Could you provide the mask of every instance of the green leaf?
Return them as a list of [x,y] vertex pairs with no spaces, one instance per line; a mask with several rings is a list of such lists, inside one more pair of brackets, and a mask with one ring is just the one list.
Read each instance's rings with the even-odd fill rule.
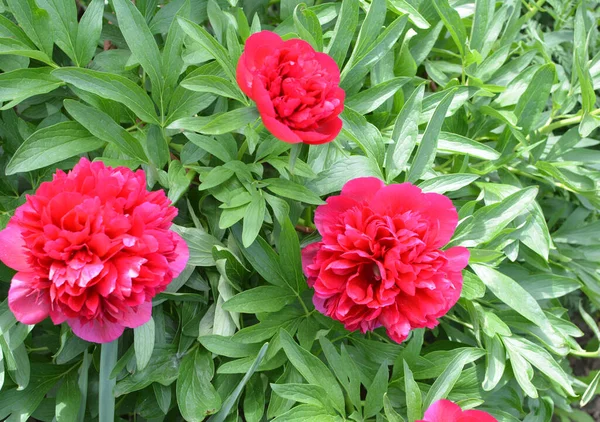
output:
[[358,24],[359,8],[359,0],[345,0],[342,4],[330,41],[325,51],[327,53],[331,56],[341,69],[345,60],[348,49],[349,48],[353,38],[355,30]]
[[441,194],[456,191],[470,184],[479,178],[479,176],[470,174],[447,174],[432,178],[420,183],[418,186],[425,192],[433,192]]
[[35,44],[39,49],[51,57],[54,42],[50,24],[50,17],[47,11],[38,7],[35,0],[5,0],[10,8],[19,25],[27,35]]
[[505,368],[506,352],[504,347],[500,339],[497,335],[492,337],[485,337],[485,341],[487,353],[486,358],[486,368],[485,377],[481,387],[486,391],[491,391],[498,385],[504,373]]
[[237,85],[235,85],[226,79],[212,75],[196,75],[185,79],[181,82],[181,86],[192,91],[199,92],[208,92],[217,95],[237,100],[247,105],[247,101]]
[[580,405],[582,407],[586,406],[596,395],[596,392],[600,383],[600,373],[599,371],[587,387],[581,398]]
[[212,353],[232,358],[240,358],[257,355],[261,346],[254,344],[246,344],[235,340],[235,338],[217,335],[203,335],[198,338],[198,341],[208,350]]
[[387,392],[386,392],[383,397],[384,408],[384,412],[388,422],[405,422],[401,415],[397,413],[394,409],[388,396]]
[[532,384],[531,380],[533,377],[533,369],[527,360],[524,359],[517,351],[510,347],[506,347],[514,376],[517,382],[525,394],[532,398],[538,398],[537,388]]
[[0,14],[0,36],[8,38],[13,38],[22,43],[28,46],[29,49],[36,50],[36,45],[32,42],[21,28],[12,21],[6,17]]
[[537,300],[544,300],[562,297],[572,292],[581,288],[581,283],[575,278],[571,278],[547,273],[543,273],[527,277],[522,279],[521,284],[529,294]]
[[288,289],[275,286],[261,286],[241,292],[224,303],[223,309],[233,312],[248,313],[274,312],[279,310],[295,299],[295,294]]
[[344,414],[344,397],[341,389],[335,378],[322,361],[298,345],[285,330],[280,330],[279,335],[284,350],[290,362],[309,383],[318,385],[325,390],[335,409],[337,409],[340,413]]
[[423,413],[422,408],[422,394],[418,385],[413,378],[413,374],[405,360],[403,362],[404,380],[407,408],[407,416],[410,422],[421,418]]
[[464,225],[459,226],[452,243],[460,244],[464,246],[476,246],[494,239],[508,224],[528,208],[534,201],[538,191],[538,187],[529,187],[518,191],[505,198],[500,202],[490,205],[481,208],[474,213],[472,219],[468,220]]
[[383,179],[380,169],[377,163],[374,159],[356,155],[343,158],[329,165],[328,168],[320,173],[318,178],[310,182],[308,188],[320,196],[328,194],[332,192],[340,191],[345,183],[357,177],[376,177]]
[[[119,28],[129,47],[133,54],[149,77],[152,83],[153,91],[157,94],[155,98],[161,99],[164,91],[164,76],[162,72],[162,59],[156,42],[144,18],[134,4],[128,0],[113,0],[113,5],[119,24]],[[167,104],[160,104],[161,111],[164,112],[164,108]]]
[[72,68],[60,68],[52,72],[52,76],[56,77],[80,89],[123,104],[132,110],[139,118],[145,122],[160,125],[158,118],[155,111],[154,104],[143,89],[130,80],[123,76],[86,69]]
[[212,235],[200,229],[176,226],[175,225],[171,228],[182,236],[188,245],[190,257],[187,265],[191,265],[205,267],[214,266],[215,262],[212,253],[212,248],[216,245],[221,245],[219,241]]
[[267,184],[267,189],[279,196],[314,205],[320,205],[324,203],[322,200],[309,189],[299,184],[283,178],[277,179],[264,179],[263,182]]
[[194,23],[186,19],[179,17],[178,22],[186,33],[190,37],[208,51],[211,56],[220,64],[231,82],[236,83],[236,72],[234,64],[230,60],[227,50],[212,37],[205,29]]
[[137,365],[137,370],[143,370],[149,363],[155,344],[155,325],[154,321],[151,317],[146,323],[138,327],[134,328],[134,347]]
[[248,248],[254,241],[260,232],[265,217],[266,209],[266,203],[264,198],[259,194],[255,194],[246,209],[246,212],[243,218],[243,226],[242,243],[245,248]]
[[28,98],[37,95],[48,93],[63,85],[63,82],[58,79],[51,74],[53,68],[45,67],[40,68],[20,69],[0,74],[0,101],[10,101],[1,108],[3,110],[11,108]]
[[311,10],[306,7],[306,5],[300,4],[296,6],[293,15],[294,23],[296,30],[300,37],[310,43],[316,51],[323,51],[323,36],[321,26],[316,14]]
[[331,405],[327,399],[327,393],[321,386],[314,384],[297,384],[293,383],[287,384],[272,384],[271,385],[272,390],[279,396],[285,399],[301,403],[325,407],[330,407]]
[[555,68],[553,64],[547,64],[540,67],[535,73],[525,91],[520,97],[514,111],[515,115],[518,117],[517,126],[521,127],[523,132],[526,134],[534,129],[534,125],[538,122],[539,118],[547,103],[554,80],[555,76]]
[[385,361],[380,367],[375,376],[372,383],[367,389],[367,394],[365,402],[364,413],[365,417],[368,418],[377,415],[383,407],[383,396],[388,388],[388,383],[389,369],[387,364]]
[[466,30],[457,11],[452,7],[449,4],[448,0],[433,0],[432,3],[438,14],[444,23],[455,43],[459,51],[461,56],[465,55],[464,47],[466,46],[467,42],[466,43],[467,37]]
[[210,154],[213,155],[225,163],[236,159],[237,147],[234,141],[230,144],[226,142],[218,141],[213,137],[205,136],[187,132],[184,135],[193,143]]
[[450,90],[443,98],[437,106],[431,119],[428,124],[413,161],[407,175],[407,181],[414,182],[419,180],[430,168],[435,158],[437,150],[438,139],[445,117],[447,111],[454,97],[455,90]]
[[439,135],[438,146],[438,150],[455,154],[467,155],[485,160],[495,160],[501,157],[499,152],[488,146],[479,142],[473,140],[457,134],[442,131]]
[[[340,86],[344,89],[352,92],[353,87],[360,87],[362,80],[376,63],[390,51],[399,39],[403,32],[407,22],[407,16],[402,16],[393,21],[379,36],[371,47],[365,47],[367,51],[358,53],[358,45],[356,48],[350,60],[347,64],[342,72]],[[374,8],[375,1],[371,6],[370,13]],[[379,27],[374,29],[380,34]],[[382,16],[385,17],[385,12]],[[356,53],[356,58],[354,59]]]
[[368,114],[376,109],[395,94],[403,85],[412,80],[412,78],[404,77],[396,77],[381,83],[354,95],[346,100],[345,106],[352,109],[358,113],[363,114]]
[[160,127],[152,124],[146,133],[146,146],[148,157],[157,168],[163,168],[169,160],[170,157],[169,152],[168,141],[165,137],[163,132]]
[[92,0],[88,5],[79,23],[76,41],[76,55],[81,66],[87,66],[94,56],[99,42],[102,29],[102,23],[104,8],[104,0]]
[[207,422],[223,422],[229,414],[240,396],[243,389],[254,373],[256,372],[266,353],[269,343],[265,343],[262,347],[253,363],[235,389],[223,403],[221,410],[217,413],[209,418]]
[[77,122],[68,121],[40,129],[27,138],[12,157],[5,170],[7,175],[34,170],[52,165],[71,157],[101,148],[106,144],[91,134]]
[[369,158],[376,160],[379,164],[383,164],[385,149],[384,141],[378,129],[370,123],[360,114],[346,106],[341,116],[343,123],[342,134],[347,137],[361,148]]
[[472,264],[471,267],[494,295],[507,305],[542,329],[555,345],[559,346],[564,344],[564,339],[556,330],[552,325],[544,313],[537,301],[522,287],[511,278],[491,268],[478,264]]
[[64,379],[62,384],[58,390],[56,398],[56,406],[55,410],[57,422],[77,422],[78,418],[79,409],[82,397],[78,383],[78,376],[77,371],[70,371]]
[[343,420],[338,416],[329,415],[323,407],[304,404],[302,404],[292,408],[292,409],[281,415],[273,419],[272,422],[306,422],[310,421],[327,422],[340,422]]
[[475,10],[469,43],[469,47],[473,50],[480,52],[482,51],[486,36],[490,28],[494,14],[495,4],[494,0],[477,0],[475,3]]
[[243,107],[224,113],[220,113],[210,116],[203,116],[184,118],[177,120],[169,125],[168,129],[180,129],[207,134],[218,135],[236,131],[253,122],[259,117],[258,110],[254,107]]
[[387,181],[390,182],[394,179],[404,170],[405,166],[409,159],[417,141],[419,115],[420,115],[424,93],[424,86],[420,85],[411,95],[404,105],[395,122],[392,135],[392,143],[387,151],[386,163]]
[[176,385],[176,391],[177,401],[181,414],[185,420],[192,422],[201,422],[209,415],[216,413],[221,407],[221,398],[211,383],[214,373],[213,361],[208,353],[196,349],[185,356],[182,361],[179,370],[179,374]]
[[423,402],[423,408],[427,409],[430,405],[438,400],[446,398],[458,380],[468,359],[468,356],[464,354],[457,354],[448,365],[443,372],[435,381],[429,390]]
[[77,17],[77,5],[73,1],[65,0],[38,0],[41,4],[46,6],[46,10],[49,14],[51,20],[54,37],[54,41],[58,47],[66,53],[77,66],[81,66],[76,53],[76,42],[78,28]]
[[282,268],[288,281],[293,285],[292,289],[297,292],[304,290],[306,286],[306,280],[302,271],[302,267],[301,250],[298,236],[294,226],[287,215],[280,224],[281,228],[278,241],[278,250],[280,254],[281,261],[287,263]]
[[401,15],[407,14],[412,22],[420,29],[428,29],[430,26],[429,22],[406,0],[388,0],[387,4],[389,9]]
[[83,125],[90,133],[99,139],[113,144],[123,152],[132,158],[144,162],[148,161],[145,153],[139,141],[119,125],[109,116],[96,108],[88,106],[73,100],[65,100],[64,103],[65,108],[73,118]]
[[554,382],[558,383],[571,397],[577,396],[572,387],[570,378],[561,367],[548,352],[539,346],[524,338],[512,337],[504,337],[503,340],[507,348],[514,349],[532,365]]
[[51,59],[44,53],[36,49],[32,49],[27,45],[16,39],[10,38],[0,38],[0,55],[14,55],[26,57],[35,59],[40,61],[51,66],[56,66]]

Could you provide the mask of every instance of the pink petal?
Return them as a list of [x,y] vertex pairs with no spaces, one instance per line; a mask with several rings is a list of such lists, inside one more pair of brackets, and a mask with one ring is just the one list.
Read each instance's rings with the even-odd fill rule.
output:
[[447,267],[450,271],[454,271],[458,272],[463,270],[468,264],[470,253],[467,248],[456,246],[458,247],[453,247],[446,250],[444,252],[448,261]]
[[[261,113],[262,121],[267,130],[278,139],[285,142],[294,144],[298,143],[302,143],[303,141],[297,134],[297,132],[293,131],[287,126],[279,121],[275,118],[265,115]],[[260,106],[259,109],[260,112]]]
[[35,324],[40,322],[48,316],[50,311],[50,303],[49,296],[47,291],[41,291],[33,288],[32,284],[37,281],[37,275],[33,273],[19,272],[13,277],[8,294],[8,301],[9,307],[17,320],[24,324]]
[[141,304],[135,307],[130,307],[125,310],[125,314],[120,322],[124,326],[130,328],[135,328],[140,326],[147,322],[151,318],[152,308],[152,302],[148,301]]
[[105,320],[101,322],[97,320],[86,321],[78,318],[72,318],[67,320],[68,325],[70,326],[74,334],[84,340],[96,343],[108,343],[120,337],[124,331],[124,326],[118,323],[113,323]]
[[334,140],[342,129],[343,123],[341,119],[337,117],[335,118],[319,124],[319,127],[314,131],[301,131],[297,130],[293,131],[302,139],[302,142],[313,145],[317,145],[329,142]]
[[261,66],[264,58],[273,53],[284,44],[280,36],[273,32],[264,30],[251,35],[246,41],[243,54],[246,66],[250,72],[254,72],[256,68]]
[[254,77],[252,73],[248,69],[245,62],[245,54],[242,54],[238,62],[236,70],[236,79],[238,84],[240,88],[247,96],[252,97],[252,82]]
[[460,407],[454,403],[448,400],[438,400],[429,407],[425,413],[425,422],[459,422],[462,411]]
[[431,248],[438,248],[443,246],[449,242],[458,224],[458,214],[451,200],[447,197],[443,195],[435,193],[426,193],[424,196],[428,202],[427,208],[424,212],[429,218],[431,222],[430,231],[434,228],[437,229],[432,233],[432,237],[428,243]]
[[6,228],[0,232],[0,260],[9,267],[17,271],[22,271],[26,272],[31,270],[31,266],[27,262],[27,256],[25,252],[25,243],[21,234],[21,229],[17,224],[9,222]]
[[458,422],[498,422],[497,419],[492,416],[486,412],[478,410],[469,410],[464,412],[458,420]]
[[347,196],[331,196],[326,199],[327,204],[318,206],[315,211],[314,222],[317,229],[322,236],[325,236],[334,230],[339,218],[340,214],[357,205],[357,201]]
[[177,233],[173,233],[173,236],[177,244],[175,251],[177,258],[169,264],[174,278],[178,276],[182,272],[186,265],[189,259],[189,250],[187,244],[183,238]]
[[331,77],[332,82],[339,84],[340,78],[340,72],[339,68],[337,64],[332,57],[327,54],[318,52],[315,55],[317,59],[320,64],[328,73]]
[[388,215],[392,215],[401,214],[407,211],[418,211],[425,207],[423,194],[420,188],[410,183],[403,183],[401,184],[392,184],[380,189],[372,199],[371,208],[377,213]]
[[302,265],[303,271],[308,277],[308,271],[306,267],[314,263],[315,258],[321,246],[321,242],[316,242],[311,244],[310,244],[303,248],[301,253],[302,257]]
[[358,202],[370,202],[377,192],[381,189],[385,187],[385,183],[380,179],[373,177],[362,177],[353,179],[346,183],[342,189],[341,194],[342,196],[349,197]]

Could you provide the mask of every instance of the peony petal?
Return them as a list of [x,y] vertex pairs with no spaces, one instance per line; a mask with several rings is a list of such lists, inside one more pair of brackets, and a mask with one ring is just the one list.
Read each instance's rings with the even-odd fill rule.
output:
[[317,229],[322,236],[325,236],[335,230],[335,226],[338,222],[340,214],[359,204],[354,199],[344,196],[331,196],[326,199],[327,204],[318,206],[315,211],[314,219],[314,223]]
[[295,130],[293,131],[298,137],[302,139],[302,142],[313,145],[320,145],[334,140],[342,129],[343,123],[341,119],[337,117],[320,124],[316,131],[305,131]]
[[84,340],[96,343],[108,343],[120,337],[124,331],[124,326],[118,323],[113,323],[105,320],[101,322],[94,320],[87,321],[77,318],[71,318],[66,321],[73,331],[74,334]]
[[[262,120],[264,125],[270,133],[278,139],[285,142],[294,144],[298,143],[302,143],[303,141],[298,135],[287,126],[276,119],[272,117],[265,115],[261,114]],[[259,109],[260,112],[260,106]]]
[[6,228],[0,232],[0,260],[6,265],[14,270],[26,272],[31,270],[31,265],[27,263],[27,256],[25,252],[25,243],[22,236],[20,227],[15,223],[9,222]]
[[50,311],[50,299],[47,291],[41,291],[33,287],[33,283],[37,281],[38,276],[34,273],[18,272],[12,279],[8,295],[8,301],[9,307],[17,320],[24,324],[35,324],[40,322],[48,316]]
[[435,193],[427,193],[423,195],[428,204],[426,208],[423,212],[430,220],[430,237],[427,242],[430,247],[437,248],[444,246],[449,242],[458,224],[458,214],[451,200],[447,197],[443,195]]
[[486,412],[478,410],[470,410],[463,412],[457,422],[498,422],[497,419],[492,416]]
[[125,312],[120,323],[126,327],[131,328],[135,328],[140,326],[147,322],[151,318],[152,308],[152,302],[148,301],[141,304],[135,307],[128,307]]
[[339,84],[340,80],[340,72],[339,68],[337,64],[332,57],[327,54],[318,52],[315,54],[316,58],[319,63],[327,72],[330,76],[333,83]]
[[461,272],[467,265],[470,257],[470,253],[467,248],[463,247],[456,246],[448,249],[444,251],[445,255],[448,260],[447,267],[449,271]]
[[252,82],[254,78],[253,73],[249,71],[246,65],[245,60],[245,54],[242,54],[238,62],[236,70],[236,80],[241,90],[248,96],[252,99]]
[[175,251],[177,258],[169,264],[174,278],[178,276],[182,272],[186,265],[189,259],[189,250],[187,244],[183,238],[177,233],[173,232],[173,236],[177,244]]
[[307,266],[313,264],[317,254],[321,246],[321,242],[316,242],[310,244],[303,248],[301,253],[302,259],[302,266],[304,274],[308,276]]
[[342,189],[341,194],[343,196],[351,198],[358,202],[369,203],[379,190],[385,187],[385,183],[381,180],[375,177],[363,177],[353,179],[346,183]]
[[429,407],[425,413],[424,418],[425,422],[459,422],[462,411],[460,407],[454,403],[448,400],[438,400]]
[[378,191],[371,201],[371,207],[376,213],[380,213],[386,215],[391,215],[402,214],[408,211],[418,211],[426,206],[424,202],[423,194],[420,188],[410,183],[403,183],[401,184],[393,184],[386,186]]
[[254,72],[258,66],[262,65],[263,59],[268,55],[281,47],[284,43],[280,36],[273,32],[264,30],[253,34],[246,40],[243,54],[246,66],[249,72]]

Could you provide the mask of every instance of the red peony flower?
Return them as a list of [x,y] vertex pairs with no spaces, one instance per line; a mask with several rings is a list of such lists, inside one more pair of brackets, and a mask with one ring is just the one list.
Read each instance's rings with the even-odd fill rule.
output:
[[147,192],[144,172],[140,170],[135,173],[125,167],[111,168],[100,162],[91,163],[85,157],[67,174],[58,170],[51,182],[42,183],[36,193],[27,197],[26,203],[18,208],[5,229],[0,232],[0,260],[10,267],[18,271],[12,280],[8,298],[9,306],[17,319],[24,324],[35,324],[50,316],[55,324],[67,322],[75,334],[85,340],[100,343],[109,342],[119,337],[126,327],[134,328],[147,322],[151,318],[152,298],[164,289],[184,268],[189,256],[187,245],[179,235],[169,230],[177,211],[162,191]]
[[358,178],[347,183],[339,196],[328,197],[327,204],[317,207],[315,214],[315,223],[323,241],[309,245],[302,251],[304,271],[308,278],[308,285],[314,289],[313,303],[320,312],[342,322],[348,330],[360,329],[363,333],[381,326],[385,327],[390,338],[399,343],[405,340],[411,329],[436,326],[440,317],[446,314],[459,298],[462,286],[462,270],[468,263],[469,253],[466,248],[456,247],[440,250],[450,239],[457,225],[458,217],[452,202],[445,196],[434,193],[424,193],[417,187],[409,183],[386,185],[378,178]]
[[326,54],[317,52],[305,41],[298,39],[283,41],[279,35],[269,31],[261,31],[248,38],[237,66],[237,81],[243,92],[255,101],[265,127],[278,139],[291,143],[322,144],[333,140],[341,130],[342,122],[338,115],[342,112],[345,94],[339,86],[340,76],[339,68],[333,59]]
[[472,410],[462,411],[460,407],[451,401],[445,400],[439,400],[431,405],[424,415],[425,419],[416,422],[497,422],[497,419],[483,411],[477,410]]

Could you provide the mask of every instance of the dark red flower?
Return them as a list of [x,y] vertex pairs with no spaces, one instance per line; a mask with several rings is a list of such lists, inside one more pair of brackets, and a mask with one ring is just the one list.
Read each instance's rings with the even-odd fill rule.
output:
[[448,400],[439,400],[432,404],[425,413],[424,419],[416,422],[497,422],[497,419],[483,411],[477,410],[470,410],[464,411],[456,404]]
[[11,282],[8,303],[17,320],[27,324],[35,324],[50,316],[56,325],[66,321],[76,335],[86,340],[100,343],[109,342],[119,337],[126,327],[134,328],[147,322],[151,318],[152,298],[164,289],[185,267],[189,254],[185,241],[177,234],[169,229],[177,211],[162,191],[147,192],[144,171],[134,172],[124,167],[110,168],[99,162],[90,163],[87,159],[82,159],[68,174],[58,170],[51,182],[42,183],[36,193],[27,197],[26,203],[17,208],[6,228],[0,232],[0,259],[8,266],[18,271]]
[[291,143],[322,144],[333,140],[342,129],[342,122],[338,115],[342,112],[345,94],[339,86],[340,76],[339,68],[333,59],[326,54],[317,52],[305,41],[298,39],[283,41],[279,35],[269,31],[261,31],[248,38],[237,66],[237,81],[243,92],[255,101],[265,127],[278,139]]
[[462,287],[462,270],[468,264],[469,252],[465,247],[455,247],[445,250],[440,249],[449,241],[457,225],[458,215],[451,201],[445,196],[434,193],[424,193],[417,187],[409,183],[386,185],[378,178],[358,178],[347,183],[339,196],[328,197],[326,205],[319,206],[315,213],[315,223],[323,241],[308,245],[303,251],[303,265],[309,286],[314,289],[313,301],[320,312],[342,322],[348,330],[360,329],[363,333],[381,326],[385,327],[390,338],[401,343],[413,328],[436,327],[440,317],[446,314],[459,298]]

